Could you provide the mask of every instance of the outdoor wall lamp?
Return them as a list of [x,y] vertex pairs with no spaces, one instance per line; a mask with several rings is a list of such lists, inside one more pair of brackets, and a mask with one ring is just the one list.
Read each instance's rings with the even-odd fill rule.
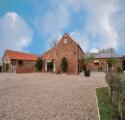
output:
[[5,64],[9,64],[11,62],[7,60],[8,61],[4,61]]
[[97,60],[94,61],[95,65],[99,65],[99,61]]
[[46,62],[51,63],[49,62],[53,62],[50,60],[46,60]]

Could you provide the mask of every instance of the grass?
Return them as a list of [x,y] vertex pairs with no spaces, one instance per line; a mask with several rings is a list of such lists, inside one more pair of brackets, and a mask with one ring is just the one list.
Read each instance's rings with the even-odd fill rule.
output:
[[100,119],[103,120],[112,120],[113,111],[112,107],[113,109],[111,102],[111,100],[108,94],[108,88],[106,87],[102,87],[104,88],[100,88],[96,89],[98,103],[100,115]]

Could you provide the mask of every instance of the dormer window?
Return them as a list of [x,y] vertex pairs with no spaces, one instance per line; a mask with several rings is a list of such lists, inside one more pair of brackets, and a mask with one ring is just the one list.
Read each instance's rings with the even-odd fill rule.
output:
[[64,40],[64,44],[67,44],[67,39],[65,38]]

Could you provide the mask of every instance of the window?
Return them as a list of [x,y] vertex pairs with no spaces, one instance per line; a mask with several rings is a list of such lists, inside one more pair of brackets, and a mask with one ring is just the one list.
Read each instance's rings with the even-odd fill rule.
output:
[[16,65],[16,60],[12,60],[12,65]]
[[23,61],[21,60],[18,61],[19,66],[22,66],[23,65]]
[[67,39],[64,39],[64,44],[67,44]]
[[67,36],[65,33],[64,37],[66,38]]

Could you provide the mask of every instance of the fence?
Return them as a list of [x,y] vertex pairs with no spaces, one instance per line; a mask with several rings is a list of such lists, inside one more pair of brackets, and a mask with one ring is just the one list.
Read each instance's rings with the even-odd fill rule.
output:
[[113,118],[113,120],[125,120],[125,74],[121,73],[108,72],[106,75],[106,81],[108,85],[108,88],[109,94],[111,98],[113,106],[114,113]]

